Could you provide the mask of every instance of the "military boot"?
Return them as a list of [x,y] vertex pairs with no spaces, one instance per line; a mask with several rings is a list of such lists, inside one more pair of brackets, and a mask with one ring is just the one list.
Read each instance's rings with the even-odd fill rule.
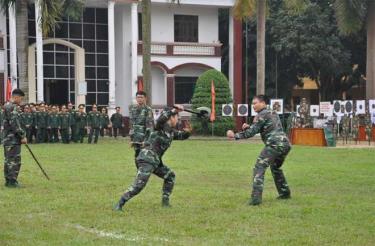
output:
[[248,205],[252,206],[256,206],[261,204],[262,202],[262,198],[257,196],[253,196],[249,201]]
[[162,199],[162,207],[171,207],[170,203],[169,202],[169,197],[167,196],[163,196]]
[[122,209],[125,204],[125,199],[124,201],[123,197],[121,197],[118,203],[114,205],[113,210],[114,211],[123,212],[123,209]]
[[15,180],[8,180],[8,185],[7,183],[6,187],[11,188],[21,188],[20,184]]
[[290,192],[286,192],[288,193],[281,194],[276,198],[281,200],[284,199],[290,199],[291,197],[291,196]]

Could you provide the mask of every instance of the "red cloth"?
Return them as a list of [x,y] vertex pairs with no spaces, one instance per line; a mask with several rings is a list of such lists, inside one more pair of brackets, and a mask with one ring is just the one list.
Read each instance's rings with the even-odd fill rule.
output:
[[212,79],[211,86],[211,103],[212,101],[211,110],[210,120],[211,122],[215,121],[216,117],[215,105],[216,97],[214,82]]
[[144,90],[143,81],[142,79],[138,79],[137,88],[138,91],[143,91]]

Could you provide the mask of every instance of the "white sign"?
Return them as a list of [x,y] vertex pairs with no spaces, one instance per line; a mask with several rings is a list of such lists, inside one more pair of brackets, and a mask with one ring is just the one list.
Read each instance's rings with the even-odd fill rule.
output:
[[329,117],[333,116],[333,105],[329,102],[320,102],[319,109],[321,114],[324,114],[324,116]]
[[5,51],[1,49],[0,50],[0,73],[4,73],[5,71]]
[[353,101],[349,100],[343,102],[345,113],[345,114],[350,115],[353,113]]
[[222,116],[233,116],[233,104],[223,104],[222,107]]
[[363,114],[367,113],[365,111],[365,100],[357,100],[356,103],[356,112],[357,116],[359,114]]
[[237,115],[240,116],[248,116],[248,104],[238,104],[237,107]]
[[300,117],[299,111],[300,105],[297,105],[296,108],[296,113],[297,117]]
[[251,105],[251,116],[256,116],[257,114],[257,113]]
[[375,113],[375,100],[369,100],[369,112],[371,113]]
[[310,105],[310,116],[314,117],[318,117],[319,115],[319,105]]
[[270,102],[270,109],[277,112],[277,114],[283,114],[283,99],[271,99]]
[[87,82],[85,81],[83,82],[79,82],[78,85],[78,95],[87,95]]
[[333,111],[334,115],[335,115],[339,117],[341,117],[344,113],[345,112],[341,112],[341,102],[342,101],[337,100],[333,101]]

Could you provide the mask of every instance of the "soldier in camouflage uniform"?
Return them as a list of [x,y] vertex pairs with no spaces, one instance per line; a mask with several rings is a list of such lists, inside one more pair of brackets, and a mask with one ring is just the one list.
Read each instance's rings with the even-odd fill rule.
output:
[[97,143],[100,130],[101,126],[101,114],[97,109],[97,105],[93,104],[95,105],[92,105],[92,110],[88,115],[88,126],[90,130],[88,139],[88,143],[91,144],[92,142],[93,136],[95,136],[94,141],[95,145]]
[[354,110],[352,121],[352,132],[351,130],[352,135],[352,139],[357,143],[359,134],[359,119],[358,114],[357,116],[355,111]]
[[57,112],[57,106],[53,105],[51,111],[48,115],[47,121],[48,129],[50,129],[50,137],[49,142],[54,143],[55,143],[59,142],[59,138],[58,133],[60,125],[59,119],[60,120],[59,114]]
[[68,111],[70,118],[70,133],[71,131],[70,141],[72,141],[77,142],[78,140],[76,134],[77,133],[76,126],[75,118],[77,112],[78,111],[74,110],[73,105],[71,102],[68,102]]
[[372,124],[371,115],[368,109],[366,109],[366,112],[364,120],[366,136],[370,146],[371,143],[372,135]]
[[42,102],[39,106],[39,111],[36,112],[35,117],[35,127],[37,131],[37,143],[43,143],[47,142],[47,137],[48,139],[47,132],[47,122],[48,114],[45,110],[45,106]]
[[21,127],[21,119],[20,115],[17,110],[17,105],[21,104],[24,94],[20,89],[15,89],[12,93],[11,101],[7,103],[4,107],[4,138],[3,142],[4,148],[4,167],[5,187],[19,187],[17,180],[21,165],[21,144],[26,144],[27,140],[25,136],[25,133]]
[[121,108],[120,107],[116,107],[116,113],[112,114],[110,120],[112,124],[113,134],[114,137],[117,138],[118,133],[122,133],[122,135],[124,125],[123,124],[123,115],[119,112],[121,112]]
[[187,139],[190,135],[191,128],[186,128],[182,131],[177,131],[175,128],[178,121],[178,112],[183,110],[183,106],[178,106],[180,110],[173,109],[164,110],[163,112],[157,121],[155,131],[154,130],[145,142],[145,146],[141,151],[136,160],[137,161],[138,171],[134,182],[122,196],[114,208],[114,210],[121,211],[124,204],[139,193],[146,185],[152,173],[163,179],[164,181],[162,192],[162,206],[169,207],[169,198],[173,189],[175,181],[175,173],[162,162],[162,157],[171,144],[172,140],[182,140]]
[[87,115],[84,111],[84,107],[86,107],[82,104],[79,105],[79,110],[75,115],[76,129],[76,133],[77,141],[80,141],[80,143],[83,143],[84,135],[85,137],[85,132],[87,128]]
[[26,134],[26,136],[28,143],[31,143],[32,141],[32,128],[34,120],[34,117],[32,113],[29,105],[25,105],[24,110],[24,111],[21,115],[22,126]]
[[283,131],[279,117],[276,112],[268,110],[266,107],[266,98],[262,95],[254,96],[252,103],[254,110],[258,113],[254,120],[253,124],[250,127],[247,123],[243,125],[243,131],[235,134],[230,129],[227,133],[228,138],[238,140],[253,137],[255,134],[260,133],[265,146],[257,160],[253,172],[253,188],[249,205],[261,205],[264,182],[264,176],[267,168],[270,167],[279,196],[278,199],[287,199],[291,197],[291,193],[283,172],[280,168],[282,166],[285,159],[291,148],[291,146],[287,137]]
[[71,126],[71,121],[70,123],[71,117],[71,116],[69,112],[67,112],[67,109],[65,105],[62,105],[60,114],[59,115],[59,121],[60,125],[59,126],[62,142],[66,144],[69,144],[70,140],[69,135],[69,130]]
[[349,116],[345,114],[342,118],[341,120],[342,128],[342,132],[343,142],[347,143],[347,140],[349,136],[350,122],[350,118]]
[[136,94],[137,105],[132,105],[129,110],[130,114],[129,116],[130,120],[130,133],[129,133],[131,140],[133,146],[135,151],[135,157],[136,159],[141,150],[143,143],[147,137],[153,131],[154,123],[153,113],[150,107],[146,105],[146,93],[142,91],[138,91]]
[[101,124],[100,134],[102,138],[103,136],[104,138],[105,133],[105,129],[106,130],[110,129],[110,121],[107,110],[104,106],[101,110],[100,120]]

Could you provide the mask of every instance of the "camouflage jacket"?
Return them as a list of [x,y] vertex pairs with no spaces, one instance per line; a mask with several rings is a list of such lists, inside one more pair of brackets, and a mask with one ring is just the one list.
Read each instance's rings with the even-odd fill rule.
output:
[[249,128],[244,131],[235,134],[235,139],[241,139],[253,137],[255,134],[260,133],[262,139],[266,146],[268,146],[281,151],[287,146],[290,146],[289,140],[283,130],[281,122],[277,113],[273,111],[266,109],[262,109],[254,119],[253,124]]
[[59,125],[60,123],[59,127],[62,129],[68,129],[71,125],[71,117],[70,113],[63,113],[63,112],[59,114]]
[[[160,130],[153,131],[144,143],[144,147],[137,158],[139,160],[145,161],[155,166],[162,164],[162,157],[166,151],[170,146],[173,140],[184,140],[190,137],[190,133],[183,131],[178,131],[172,128],[168,125],[164,123],[164,128]],[[158,120],[162,119],[160,117]]]
[[0,109],[0,126],[3,127],[4,113],[3,109],[1,107]]
[[77,128],[82,128],[80,129],[87,127],[87,115],[84,111],[83,113],[77,112],[75,115],[75,120]]
[[56,113],[49,113],[47,119],[47,124],[49,128],[59,128],[60,124],[60,118],[58,114]]
[[142,143],[150,134],[153,130],[154,126],[154,122],[152,109],[148,106],[146,105],[142,106],[136,105],[132,105],[129,110],[130,114],[129,116],[130,120],[130,130],[129,134],[132,142],[137,143]]
[[4,135],[3,144],[5,146],[13,145],[17,145],[21,144],[21,139],[25,137],[25,133],[23,129],[21,127],[21,118],[20,114],[17,110],[17,105],[11,102],[8,102],[4,107],[4,126],[3,137]]
[[29,127],[33,126],[34,118],[34,117],[33,113],[29,112],[25,112],[21,114],[21,124],[24,129]]
[[119,113],[113,113],[110,119],[111,123],[112,121],[112,126],[115,128],[121,128],[123,124],[123,115]]
[[35,122],[35,126],[38,128],[47,128],[48,124],[48,114],[47,112],[43,112],[39,111],[35,113],[35,119],[34,117]]
[[100,115],[100,119],[101,127],[103,128],[107,128],[110,123],[109,117],[107,113],[101,113]]
[[88,126],[92,128],[100,128],[101,126],[101,113],[97,111],[96,112],[92,111],[88,113]]

